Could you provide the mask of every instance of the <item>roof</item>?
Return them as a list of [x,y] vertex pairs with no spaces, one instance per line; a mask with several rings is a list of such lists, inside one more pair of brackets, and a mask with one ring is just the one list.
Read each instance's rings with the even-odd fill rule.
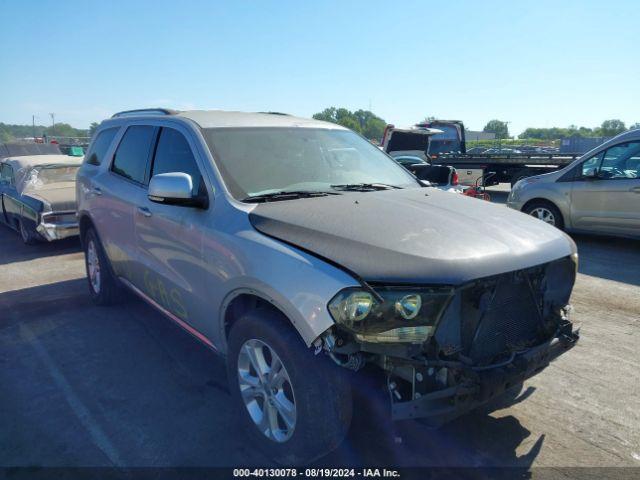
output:
[[57,165],[78,166],[82,165],[83,157],[75,157],[64,155],[31,155],[27,156],[9,157],[2,160],[5,163],[7,163],[13,167],[14,171],[44,165]]
[[344,127],[331,123],[312,119],[297,117],[291,115],[275,112],[247,112],[212,110],[174,111],[160,108],[124,111],[116,114],[111,118],[117,120],[122,118],[133,119],[147,119],[151,117],[172,118],[180,117],[190,119],[204,129],[208,128],[261,127],[292,127],[334,129],[345,129]]
[[193,111],[185,111],[175,114],[178,116],[188,118],[194,121],[202,128],[248,127],[296,127],[338,129],[344,129],[344,127],[331,123],[317,120],[298,117],[277,113],[256,113],[225,111],[209,111],[195,110]]

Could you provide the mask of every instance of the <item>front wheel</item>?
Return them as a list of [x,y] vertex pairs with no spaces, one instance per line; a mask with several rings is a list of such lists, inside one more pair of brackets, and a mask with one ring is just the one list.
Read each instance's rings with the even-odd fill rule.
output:
[[296,331],[279,315],[271,311],[258,309],[245,315],[234,324],[229,336],[227,366],[232,397],[240,419],[253,443],[279,464],[298,465],[307,463],[328,453],[337,447],[345,437],[351,421],[352,411],[351,390],[344,371],[323,355],[316,356],[311,349],[307,349]]
[[564,221],[561,213],[557,207],[549,202],[544,201],[536,201],[526,206],[523,210],[523,212],[556,227],[562,231],[564,228]]

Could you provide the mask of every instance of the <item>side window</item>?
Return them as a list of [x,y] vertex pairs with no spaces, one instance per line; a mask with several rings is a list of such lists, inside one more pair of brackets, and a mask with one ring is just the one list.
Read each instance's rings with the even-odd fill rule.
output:
[[599,172],[599,177],[606,179],[638,179],[638,165],[640,162],[640,142],[628,142],[611,147],[605,152]]
[[174,129],[164,127],[161,131],[157,146],[151,175],[174,172],[180,172],[188,174],[192,177],[193,183],[193,195],[197,195],[201,185],[202,177],[191,149],[185,137],[178,131]]
[[11,166],[7,164],[1,164],[0,167],[0,184],[5,184],[12,185],[14,184],[13,177],[13,170]]
[[581,172],[581,177],[593,177],[597,171],[599,167],[602,158],[603,152],[601,152],[591,157],[582,163]]
[[145,184],[146,169],[149,156],[155,131],[155,127],[151,126],[130,126],[127,129],[115,153],[113,163],[111,168],[113,172],[126,178],[141,184]]
[[109,147],[119,128],[112,128],[106,129],[100,132],[94,140],[89,151],[86,156],[85,162],[92,165],[100,165]]

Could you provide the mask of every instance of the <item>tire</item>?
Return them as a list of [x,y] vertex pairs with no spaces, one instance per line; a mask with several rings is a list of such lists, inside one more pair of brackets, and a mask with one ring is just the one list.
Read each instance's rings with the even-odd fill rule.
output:
[[24,244],[29,245],[34,245],[39,243],[38,237],[24,224],[23,220],[18,220],[18,231]]
[[103,248],[94,230],[90,227],[85,234],[83,243],[85,256],[85,264],[90,295],[95,304],[103,306],[111,305],[121,303],[124,297],[124,292],[113,272],[106,256]]
[[[306,464],[334,450],[344,439],[351,423],[353,405],[350,385],[347,376],[348,372],[335,364],[324,355],[315,356],[312,350],[307,348],[297,333],[282,316],[267,309],[256,309],[240,318],[232,327],[228,341],[227,369],[232,399],[240,421],[249,436],[250,445],[256,445],[270,458],[283,465],[297,465]],[[261,365],[267,383],[273,364],[279,359],[283,368],[277,376],[282,384],[273,390],[260,381],[253,365]],[[257,427],[262,418],[266,419],[275,418],[275,430],[264,423],[266,434]],[[274,413],[274,418],[264,414],[268,407]],[[269,407],[266,399],[271,399],[273,407]],[[248,399],[246,405],[240,388]],[[289,420],[289,425],[285,421],[286,416]]]
[[[564,221],[561,213],[557,207],[550,202],[544,201],[535,201],[525,206],[523,210],[524,213],[531,215],[554,226],[560,230],[564,230]],[[544,220],[546,218],[553,221]]]

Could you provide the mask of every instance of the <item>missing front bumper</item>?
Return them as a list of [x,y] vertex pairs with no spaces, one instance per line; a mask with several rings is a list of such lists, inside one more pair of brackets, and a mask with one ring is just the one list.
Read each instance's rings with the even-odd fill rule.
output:
[[579,338],[578,332],[572,332],[569,323],[569,330],[556,336],[550,341],[515,355],[510,362],[495,367],[480,369],[465,367],[467,371],[460,382],[432,392],[421,394],[413,392],[413,400],[399,401],[392,396],[391,412],[393,420],[412,419],[420,419],[429,426],[438,427],[476,408],[540,372],[553,360],[573,347]]

